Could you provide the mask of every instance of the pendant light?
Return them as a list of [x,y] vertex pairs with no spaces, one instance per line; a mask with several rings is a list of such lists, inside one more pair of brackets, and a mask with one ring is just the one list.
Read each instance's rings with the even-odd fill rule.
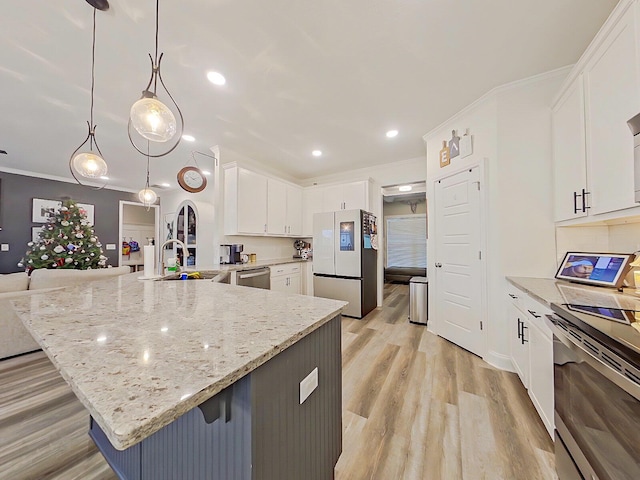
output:
[[149,210],[151,205],[155,204],[158,197],[155,191],[150,188],[149,177],[150,179],[149,160],[150,159],[149,152],[149,141],[147,141],[147,168],[146,183],[144,188],[138,192],[138,197],[140,202]]
[[[158,57],[158,50],[159,0],[156,0],[155,49],[155,57],[149,56],[151,63],[151,77],[139,100],[135,102],[131,108],[128,126],[128,134],[131,143],[138,152],[145,154],[136,143],[133,136],[140,136],[149,141],[160,143],[165,143],[177,138],[163,153],[151,155],[146,151],[146,155],[155,158],[166,155],[174,150],[180,142],[184,129],[184,120],[180,109],[163,82],[160,69],[163,52]],[[174,112],[157,98],[158,81],[175,108],[179,121],[177,121]]]
[[[84,141],[81,143],[71,155],[69,161],[69,169],[76,182],[81,185],[85,185],[79,177],[91,179],[99,179],[107,174],[108,168],[97,143],[95,136],[95,131],[96,127],[93,123],[94,91],[95,79],[96,11],[94,6],[93,13],[92,50],[91,83],[91,96],[90,119],[88,123],[88,134]],[[96,189],[105,188],[106,182],[100,187]],[[88,150],[83,148],[88,142]],[[106,3],[106,9],[108,9],[108,3]]]

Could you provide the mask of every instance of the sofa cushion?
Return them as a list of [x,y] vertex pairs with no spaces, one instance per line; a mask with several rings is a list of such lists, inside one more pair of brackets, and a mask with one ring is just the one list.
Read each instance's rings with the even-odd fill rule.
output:
[[20,291],[27,290],[29,286],[29,276],[24,272],[15,273],[7,274],[0,275],[0,293],[11,292],[15,292]]
[[36,290],[64,286],[69,286],[87,282],[94,281],[124,274],[130,273],[130,267],[126,266],[118,267],[86,270],[64,269],[37,269],[32,272],[29,287],[30,290]]

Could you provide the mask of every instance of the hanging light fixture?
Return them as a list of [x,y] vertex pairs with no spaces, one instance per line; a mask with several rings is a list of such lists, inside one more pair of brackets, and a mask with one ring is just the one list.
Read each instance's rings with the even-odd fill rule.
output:
[[[132,135],[138,134],[147,140],[158,143],[165,143],[176,138],[172,146],[162,153],[152,155],[146,154],[154,158],[166,155],[175,149],[180,142],[184,129],[184,120],[180,109],[171,94],[166,87],[162,79],[160,67],[163,53],[158,56],[158,24],[159,0],[156,1],[155,50],[155,57],[149,56],[151,63],[151,77],[139,100],[135,102],[131,108],[128,129],[129,138],[136,151],[145,154],[136,144]],[[158,99],[157,95],[158,81],[177,110],[179,121],[176,120],[176,116],[170,108]]]
[[149,181],[150,176],[149,159],[150,159],[149,152],[149,141],[147,141],[147,168],[146,183],[144,188],[139,191],[138,196],[140,202],[149,210],[151,205],[155,204],[158,197],[156,192],[151,189]]
[[[90,119],[88,123],[88,134],[84,141],[81,143],[71,155],[69,161],[69,169],[76,182],[82,185],[86,185],[80,180],[79,176],[91,179],[99,179],[107,174],[108,169],[107,164],[103,158],[95,137],[95,131],[96,127],[93,123],[94,91],[95,81],[95,66],[96,22],[96,9],[94,6],[93,15],[92,49],[91,84],[91,96]],[[108,9],[108,2],[101,2],[103,6],[100,10]],[[83,148],[88,142],[88,150],[83,150]],[[106,185],[106,181],[102,186],[97,188],[100,189]],[[106,8],[104,8],[104,3],[106,3]],[[93,4],[87,0],[89,4]]]

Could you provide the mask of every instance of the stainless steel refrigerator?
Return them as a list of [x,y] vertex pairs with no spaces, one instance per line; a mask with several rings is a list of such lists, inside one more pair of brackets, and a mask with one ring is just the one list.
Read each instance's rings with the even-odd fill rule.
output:
[[361,318],[377,306],[377,250],[372,247],[372,238],[376,233],[376,216],[362,210],[345,210],[333,212],[315,213],[313,220],[313,248],[314,296],[346,301],[350,303],[342,315]]

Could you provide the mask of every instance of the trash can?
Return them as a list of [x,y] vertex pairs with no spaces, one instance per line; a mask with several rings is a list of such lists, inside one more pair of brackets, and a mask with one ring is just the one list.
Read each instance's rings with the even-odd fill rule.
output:
[[410,280],[410,298],[409,323],[426,325],[428,316],[428,277],[412,277]]

